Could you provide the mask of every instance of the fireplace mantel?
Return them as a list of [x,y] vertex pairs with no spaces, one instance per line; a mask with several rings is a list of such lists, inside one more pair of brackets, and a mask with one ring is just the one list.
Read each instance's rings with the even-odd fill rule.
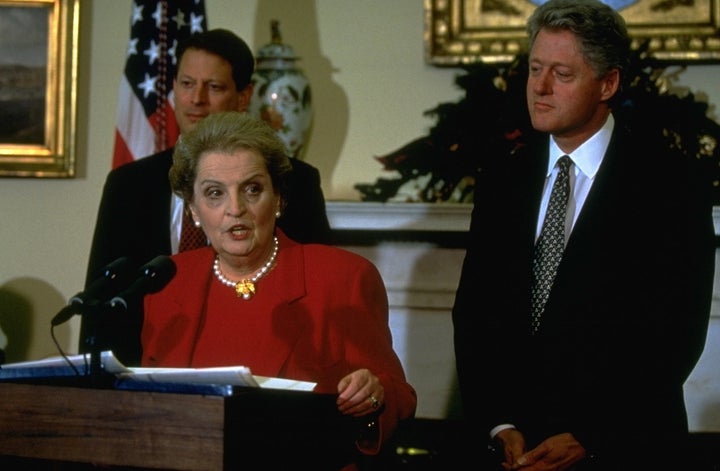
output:
[[[404,366],[406,374],[422,399],[418,405],[417,416],[425,418],[455,418],[459,416],[458,406],[459,402],[455,373],[451,313],[464,255],[464,250],[472,209],[470,204],[446,203],[392,203],[328,201],[327,211],[336,244],[364,256],[377,266],[386,284],[390,311],[389,321],[393,336],[393,345]],[[707,414],[716,404],[720,387],[716,366],[720,360],[720,344],[717,340],[720,333],[720,284],[716,282],[707,346],[701,360],[686,385],[691,431],[719,430],[720,414]],[[713,215],[716,234],[720,234],[720,206],[714,208]],[[720,267],[720,242],[717,262]],[[660,230],[664,221],[657,221]]]
[[389,230],[459,232],[466,231],[469,226],[470,215],[472,208],[472,204],[444,203],[390,203],[368,202],[332,202],[327,202],[327,211],[331,227],[336,230],[374,230],[385,231]]
[[338,245],[359,245],[370,246],[389,241],[420,242],[430,243],[440,247],[457,248],[464,247],[466,235],[468,231],[472,205],[455,203],[390,203],[368,202],[343,202],[331,201],[326,204],[328,217],[333,233],[333,244]]
[[[327,211],[331,226],[333,230],[344,231],[390,231],[449,232],[464,232],[468,231],[472,204],[446,203],[390,203],[368,202],[351,202],[329,201],[327,205]],[[716,235],[720,235],[720,205],[713,208],[713,216]]]

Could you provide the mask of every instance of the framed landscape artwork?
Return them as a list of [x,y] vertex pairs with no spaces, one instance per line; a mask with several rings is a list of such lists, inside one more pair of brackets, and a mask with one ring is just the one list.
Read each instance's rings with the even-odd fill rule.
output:
[[[424,36],[426,59],[429,63],[441,66],[454,66],[479,62],[506,64],[512,61],[516,54],[526,52],[527,47],[525,23],[531,12],[545,0],[424,0],[425,25]],[[720,62],[720,0],[604,0],[607,4],[619,11],[626,21],[635,46],[648,41],[650,51],[656,59],[675,63],[702,62],[709,63]]]
[[75,160],[74,156],[76,123],[79,0],[0,0],[0,177],[45,177],[50,178],[73,177],[75,172]]

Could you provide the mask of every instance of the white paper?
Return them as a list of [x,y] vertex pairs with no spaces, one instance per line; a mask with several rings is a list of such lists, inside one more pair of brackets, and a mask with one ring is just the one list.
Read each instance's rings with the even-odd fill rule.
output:
[[[312,391],[317,383],[289,379],[258,376],[254,376],[249,368],[244,366],[234,366],[199,368],[163,368],[127,367],[120,362],[111,351],[102,351],[101,356],[101,365],[106,372],[115,375],[119,378],[128,378],[139,381],[174,383],[213,384],[288,390]],[[90,354],[79,354],[66,357],[58,356],[40,360],[12,363],[0,365],[0,370],[10,371],[14,369],[29,368],[49,368],[68,367],[70,362],[78,369],[83,370],[90,362]]]

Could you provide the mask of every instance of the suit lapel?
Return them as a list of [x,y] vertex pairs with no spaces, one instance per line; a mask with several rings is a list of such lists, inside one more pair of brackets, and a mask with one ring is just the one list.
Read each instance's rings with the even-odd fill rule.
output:
[[598,231],[601,230],[607,220],[618,215],[618,211],[622,211],[622,203],[626,198],[624,181],[628,178],[627,171],[630,167],[623,162],[624,155],[621,150],[623,145],[617,126],[591,189],[579,214],[565,249],[569,259],[575,251],[581,252],[593,248],[588,246],[588,240],[597,243],[598,239]]

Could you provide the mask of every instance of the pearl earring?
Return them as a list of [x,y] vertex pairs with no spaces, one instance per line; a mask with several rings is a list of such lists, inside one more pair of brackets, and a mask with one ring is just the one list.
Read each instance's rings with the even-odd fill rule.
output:
[[195,227],[200,228],[201,226],[201,225],[200,221],[194,221],[194,223]]

